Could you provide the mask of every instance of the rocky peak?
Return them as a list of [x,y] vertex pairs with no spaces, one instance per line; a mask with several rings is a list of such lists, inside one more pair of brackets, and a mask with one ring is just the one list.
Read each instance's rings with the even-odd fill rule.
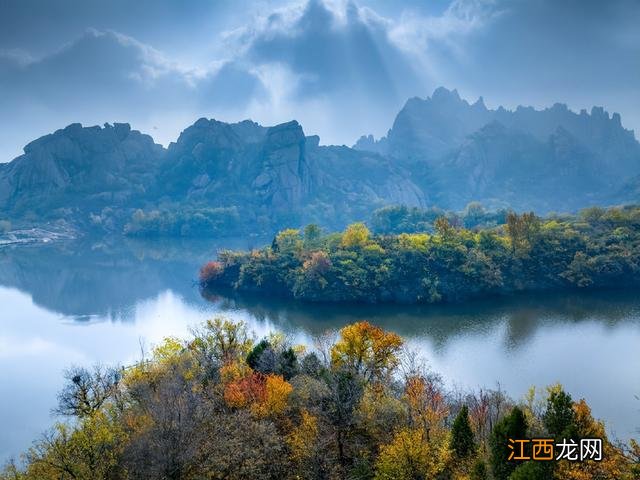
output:
[[14,160],[4,169],[0,178],[0,204],[17,204],[30,198],[36,196],[46,203],[49,196],[91,188],[110,192],[127,190],[131,192],[143,190],[150,183],[153,171],[164,154],[164,148],[154,143],[151,137],[131,129],[129,124],[106,124],[102,127],[96,126],[84,127],[78,122],[29,143],[24,149],[25,153]]
[[185,129],[180,135],[177,142],[171,144],[169,148],[170,152],[184,154],[188,152],[193,152],[200,144],[204,147],[226,150],[236,150],[242,147],[243,142],[239,136],[229,124],[212,119],[200,118],[191,126]]
[[230,124],[231,129],[241,138],[243,142],[251,144],[259,143],[263,141],[267,132],[267,128],[262,126],[257,123],[250,120],[245,120],[237,123]]
[[274,150],[291,147],[302,148],[304,147],[305,136],[302,128],[298,122],[294,120],[289,122],[270,127],[267,131],[264,145],[265,151]]

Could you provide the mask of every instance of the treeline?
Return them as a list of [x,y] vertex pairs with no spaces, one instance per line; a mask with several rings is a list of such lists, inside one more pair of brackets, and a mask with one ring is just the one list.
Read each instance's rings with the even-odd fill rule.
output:
[[202,208],[189,207],[185,208],[169,208],[146,211],[139,209],[135,210],[130,219],[124,226],[124,234],[133,237],[191,237],[228,236],[241,233],[244,228],[239,211],[236,207]]
[[505,223],[509,211],[506,207],[495,210],[487,210],[480,202],[471,202],[461,212],[447,211],[437,207],[421,208],[402,205],[387,206],[374,211],[369,222],[373,232],[377,234],[392,234],[426,232],[431,233],[435,232],[435,222],[438,218],[445,217],[451,225],[467,228],[481,228],[494,227]]
[[222,251],[218,259],[205,265],[200,272],[200,282],[204,289],[231,288],[236,290],[291,297],[307,301],[431,303],[445,301],[458,301],[480,296],[512,293],[520,291],[578,288],[638,287],[640,283],[640,207],[602,209],[593,207],[575,216],[552,216],[541,218],[532,213],[519,214],[507,212],[502,225],[473,229],[454,224],[444,215],[433,220],[433,232],[402,233],[390,235],[374,234],[362,223],[351,224],[344,232],[323,235],[317,225],[309,225],[302,231],[291,229],[280,231],[270,246],[248,252]]
[[[318,338],[313,350],[291,344],[282,334],[273,334],[255,343],[243,324],[217,318],[206,323],[187,340],[169,338],[155,348],[150,356],[127,368],[73,368],[67,372],[56,413],[70,417],[37,440],[19,462],[10,462],[0,474],[1,480],[256,479],[358,479],[392,480],[417,479],[464,480],[572,479],[631,480],[640,476],[640,448],[633,440],[627,447],[608,441],[604,425],[593,418],[585,400],[575,401],[558,385],[550,387],[541,395],[533,389],[518,403],[499,390],[481,390],[473,393],[447,392],[438,376],[424,368],[419,358],[404,347],[402,338],[363,321]],[[509,439],[535,438],[603,438],[603,461],[558,462],[509,461]]]

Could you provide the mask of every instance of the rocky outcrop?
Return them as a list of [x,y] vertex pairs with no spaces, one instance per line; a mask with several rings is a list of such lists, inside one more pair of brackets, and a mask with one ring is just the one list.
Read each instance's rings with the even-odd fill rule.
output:
[[301,206],[308,198],[312,189],[311,167],[305,153],[306,138],[301,126],[295,121],[268,128],[261,153],[261,171],[251,184],[260,198],[262,204],[267,204],[278,210],[289,207]]
[[143,194],[148,186],[155,181],[156,172],[164,152],[162,147],[154,143],[151,137],[131,129],[129,124],[113,124],[102,127],[83,127],[79,124],[74,124],[33,141],[24,148],[24,154],[0,170],[0,204],[4,209],[17,211],[30,210],[39,211],[50,210],[57,206],[82,206],[88,203],[121,204],[134,196]]

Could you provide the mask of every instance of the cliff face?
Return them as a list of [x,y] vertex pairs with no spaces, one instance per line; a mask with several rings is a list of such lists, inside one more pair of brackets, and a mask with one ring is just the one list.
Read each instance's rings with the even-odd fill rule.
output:
[[158,186],[158,195],[169,193],[176,199],[199,200],[218,206],[241,205],[251,209],[255,214],[263,217],[296,216],[331,224],[332,218],[343,217],[347,221],[357,213],[368,212],[375,206],[391,203],[406,203],[410,205],[421,205],[425,203],[424,195],[410,179],[408,173],[377,154],[356,151],[346,147],[320,147],[318,136],[306,136],[298,122],[293,121],[266,129],[250,121],[230,125],[212,120],[201,119],[182,133],[177,142],[169,147],[165,169],[161,174],[162,181]]
[[79,124],[72,124],[67,127],[33,141],[24,148],[25,153],[0,170],[0,206],[5,209],[20,212],[31,210],[38,212],[60,206],[73,207],[99,203],[110,204],[122,204],[134,197],[142,194],[155,180],[155,172],[164,154],[163,148],[153,142],[151,137],[131,129],[127,123],[84,128]]
[[248,224],[257,221],[275,227],[312,220],[328,225],[338,225],[366,217],[373,208],[389,203],[424,204],[424,195],[404,171],[379,155],[340,147],[321,147],[317,136],[306,137],[301,126],[295,121],[268,128],[249,121],[232,124],[202,118],[184,130],[176,141],[165,150],[149,137],[120,124],[85,128],[76,123],[25,146],[25,154],[0,168],[0,204],[9,217],[34,220],[64,218],[77,220],[81,223],[120,228],[136,209],[149,210],[167,208],[179,213],[182,209],[232,207],[237,209]]

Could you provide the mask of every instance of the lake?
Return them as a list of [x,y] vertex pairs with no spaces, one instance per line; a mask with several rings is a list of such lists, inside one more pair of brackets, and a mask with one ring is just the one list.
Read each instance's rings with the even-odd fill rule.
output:
[[251,297],[229,298],[222,296],[203,299],[195,284],[198,268],[221,248],[247,248],[264,243],[258,239],[213,241],[139,241],[120,239],[82,241],[34,246],[6,247],[0,249],[0,421],[0,462],[20,453],[56,419],[50,414],[62,383],[63,370],[71,365],[128,364],[166,336],[188,336],[190,328],[213,316],[222,315],[245,320],[258,338],[275,329],[286,332],[298,343],[312,344],[313,335],[364,319],[404,336],[412,348],[417,350],[433,370],[441,374],[449,389],[501,388],[515,399],[521,398],[532,384],[541,387],[560,381],[575,399],[586,398],[595,416],[604,420],[610,433],[621,439],[636,437],[640,423],[640,294],[636,291],[613,291],[593,293],[538,294],[470,302],[462,305],[414,306],[308,305],[287,301]]

